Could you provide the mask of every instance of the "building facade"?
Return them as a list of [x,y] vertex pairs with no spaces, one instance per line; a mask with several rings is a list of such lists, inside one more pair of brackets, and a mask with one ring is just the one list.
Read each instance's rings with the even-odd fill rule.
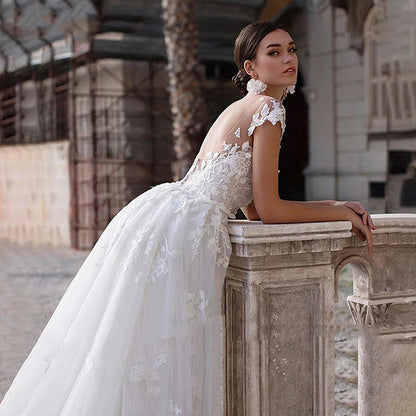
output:
[[[156,2],[74,1],[49,0],[48,2],[2,1],[1,11],[3,24],[0,31],[1,50],[0,105],[0,238],[21,242],[62,244],[84,249],[90,249],[113,216],[133,198],[158,183],[172,180],[171,167],[173,160],[171,121],[160,5]],[[236,20],[236,11],[242,11],[232,2],[215,3],[199,17],[200,33],[200,74],[210,116],[213,120],[225,106],[241,95],[230,80],[235,71],[232,60],[234,34],[258,15],[258,1],[246,6]],[[214,35],[207,33],[216,21],[222,21],[225,28]]]
[[[62,244],[84,249],[90,248],[114,215],[131,199],[160,182],[171,180],[171,164],[174,159],[162,24],[158,2],[140,1],[94,1],[52,0],[35,2],[7,0],[1,4],[0,51],[0,238],[21,242]],[[241,96],[230,80],[235,71],[233,60],[233,42],[240,29],[254,20],[277,20],[288,29],[297,43],[299,60],[299,74],[296,93],[286,99],[287,125],[281,149],[279,186],[282,199],[317,200],[321,199],[360,200],[372,212],[416,212],[416,59],[415,0],[348,0],[294,0],[244,1],[218,0],[198,3],[200,67],[204,95],[212,120],[232,101]]]
[[289,24],[293,38],[300,40],[300,71],[306,81],[304,91],[308,106],[309,161],[305,171],[306,199],[360,200],[372,213],[391,212],[416,212],[416,3],[412,0],[392,0],[374,1],[370,0],[328,1],[290,2],[274,16],[270,13],[268,18],[276,18]]

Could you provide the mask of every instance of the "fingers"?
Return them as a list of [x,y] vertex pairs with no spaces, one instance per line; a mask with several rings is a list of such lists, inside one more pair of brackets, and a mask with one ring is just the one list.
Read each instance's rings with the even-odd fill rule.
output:
[[368,254],[370,257],[373,253],[373,237],[371,229],[375,230],[375,226],[369,214],[360,202],[356,201],[347,201],[343,204],[352,210],[356,213],[361,216],[361,222],[356,223],[356,225],[353,225],[352,231],[354,232],[361,241],[367,240]]
[[376,228],[368,212],[361,203],[362,202],[356,201],[347,201],[346,205],[360,215],[361,215],[362,221],[363,224],[366,225],[372,229],[375,230]]
[[364,225],[363,229],[361,230],[365,235],[367,240],[367,244],[368,254],[370,257],[373,253],[373,236],[371,231],[368,226]]
[[369,220],[370,226],[374,231],[376,228],[374,224],[370,215],[369,214]]
[[353,224],[352,230],[357,236],[361,241],[363,241],[367,240],[368,255],[372,257],[373,251],[373,236],[371,231],[369,227],[365,225],[361,225],[359,226],[354,226]]
[[364,213],[362,215],[362,221],[364,225],[368,225],[368,219],[369,215],[365,210]]
[[365,241],[366,239],[365,233],[364,235],[361,230],[361,229],[353,225],[352,230],[361,241]]
[[373,253],[373,236],[371,231],[367,226],[366,228],[367,240],[368,254],[370,257]]

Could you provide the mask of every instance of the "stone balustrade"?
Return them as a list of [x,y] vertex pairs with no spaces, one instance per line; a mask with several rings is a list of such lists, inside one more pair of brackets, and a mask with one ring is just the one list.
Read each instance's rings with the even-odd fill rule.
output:
[[372,216],[376,229],[373,233],[374,241],[374,254],[369,258],[366,245],[351,232],[351,223],[346,221],[266,225],[255,221],[230,220],[229,226],[233,248],[225,283],[223,303],[226,328],[225,356],[226,372],[226,416],[334,416],[334,304],[337,300],[337,280],[342,269],[349,263],[353,271],[353,295],[348,298],[348,305],[354,321],[360,328],[358,351],[358,400],[359,416],[415,416],[416,410],[416,214],[377,214]]

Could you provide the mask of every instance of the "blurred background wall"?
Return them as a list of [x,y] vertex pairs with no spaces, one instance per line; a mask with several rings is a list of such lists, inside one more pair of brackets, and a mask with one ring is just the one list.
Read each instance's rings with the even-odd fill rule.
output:
[[[21,242],[43,242],[90,249],[112,217],[129,201],[152,186],[172,179],[172,165],[176,157],[173,147],[166,58],[161,7],[158,1],[136,0],[119,2],[114,0],[2,0],[0,10],[0,238]],[[280,192],[283,199],[311,200],[326,199],[359,200],[372,212],[416,212],[416,4],[414,0],[292,0],[201,0],[196,3],[201,91],[211,122],[230,103],[242,96],[230,80],[236,69],[233,59],[233,41],[242,27],[255,20],[277,20],[290,31],[298,46],[299,72],[296,93],[286,98],[287,125],[282,144],[280,163]]]

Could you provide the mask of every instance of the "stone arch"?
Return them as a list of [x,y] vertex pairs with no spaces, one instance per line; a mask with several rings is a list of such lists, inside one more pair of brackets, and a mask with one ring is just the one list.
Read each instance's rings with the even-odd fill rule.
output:
[[[345,414],[342,412],[348,408],[355,408],[359,405],[357,400],[358,392],[358,347],[360,332],[360,328],[356,324],[354,312],[351,309],[349,300],[356,289],[354,286],[358,281],[361,286],[369,287],[371,272],[371,267],[367,260],[346,248],[346,252],[338,252],[339,257],[334,262],[334,282],[335,286],[334,291],[335,295],[334,302],[334,355],[335,365],[334,373],[335,379],[335,385],[339,387],[335,389],[335,405],[336,413]],[[347,264],[351,266],[353,276],[351,281],[350,273],[340,274]],[[351,290],[350,283],[354,284]]]
[[363,37],[364,29],[365,22],[367,18],[369,13],[374,6],[373,0],[349,0],[348,2],[344,0],[332,0],[334,5],[338,7],[344,8],[347,12],[348,16],[348,30],[350,37],[350,46],[355,49],[360,53],[364,52],[363,51],[364,45]]
[[364,20],[363,27],[363,36],[366,37],[370,34],[374,33],[374,28],[377,22],[380,20],[385,18],[385,9],[383,5],[384,4],[378,4],[373,6],[372,6],[370,10],[368,12]]
[[338,300],[338,289],[339,277],[341,272],[346,265],[350,264],[352,268],[353,278],[353,293],[364,292],[368,293],[371,289],[371,285],[373,272],[371,264],[364,258],[356,254],[352,254],[342,258],[338,262],[334,267],[334,284],[335,302],[339,301]]

